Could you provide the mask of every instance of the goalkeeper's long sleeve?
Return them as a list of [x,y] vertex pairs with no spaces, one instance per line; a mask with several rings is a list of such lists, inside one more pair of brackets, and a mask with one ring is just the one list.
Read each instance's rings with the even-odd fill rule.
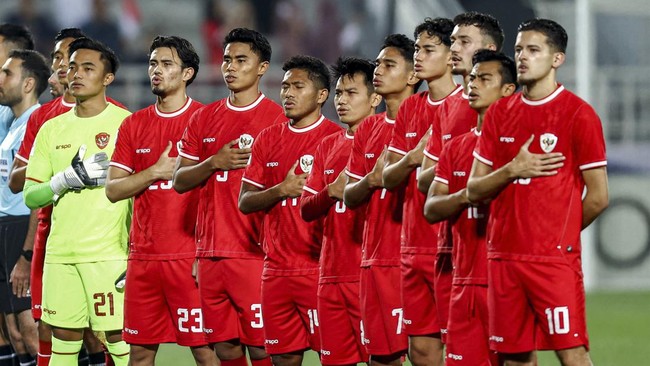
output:
[[23,192],[24,198],[25,203],[29,208],[34,209],[46,206],[53,202],[54,194],[50,186],[50,181],[40,183],[30,180],[26,180]]

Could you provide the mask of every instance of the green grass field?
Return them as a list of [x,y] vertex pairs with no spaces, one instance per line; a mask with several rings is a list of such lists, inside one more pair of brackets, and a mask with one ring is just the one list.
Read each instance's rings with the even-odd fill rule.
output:
[[[588,294],[587,299],[588,327],[590,338],[592,360],[596,366],[635,366],[650,365],[650,292],[608,292]],[[157,365],[164,366],[170,366],[193,365],[194,363],[189,350],[181,348],[175,345],[162,345],[157,358]],[[542,352],[539,356],[539,366],[560,365],[552,352]],[[310,351],[306,356],[304,365],[314,366],[319,364],[317,354]]]

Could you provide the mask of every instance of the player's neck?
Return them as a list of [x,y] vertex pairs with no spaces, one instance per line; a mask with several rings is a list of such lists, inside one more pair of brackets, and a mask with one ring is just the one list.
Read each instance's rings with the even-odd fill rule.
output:
[[373,113],[371,113],[365,116],[359,120],[345,125],[347,125],[346,133],[349,135],[354,135],[359,126],[365,119],[375,113],[373,109]]
[[106,100],[105,94],[103,92],[99,94],[88,98],[83,100],[79,99],[76,100],[76,105],[74,109],[75,116],[84,118],[93,117],[98,115],[105,110],[108,104]]
[[413,94],[414,91],[412,86],[411,88],[410,86],[398,93],[381,96],[384,98],[386,106],[386,115],[390,120],[395,120],[399,107],[404,100]]
[[161,96],[157,96],[157,102],[156,102],[158,110],[164,113],[169,113],[177,111],[183,107],[187,101],[187,96],[184,90],[181,92],[172,94],[172,95]]
[[63,101],[69,104],[74,103],[76,102],[76,98],[73,96],[68,88],[66,88],[64,93],[62,97],[63,97]]
[[440,100],[446,97],[450,94],[455,90],[457,86],[454,81],[451,73],[447,73],[439,78],[432,80],[427,83],[429,92],[430,99],[435,101]]
[[320,107],[299,119],[292,119],[290,122],[293,127],[298,128],[304,128],[309,126],[317,122],[319,119],[321,115],[321,111]]
[[552,94],[557,88],[558,84],[554,76],[550,72],[548,75],[541,79],[532,82],[522,87],[522,92],[525,98],[531,100],[540,100]]
[[38,101],[36,97],[32,93],[28,95],[23,97],[21,102],[18,103],[12,106],[11,105],[11,109],[15,118],[19,118],[22,114],[34,105],[38,103]]
[[469,74],[462,76],[462,82],[463,92],[466,96],[469,92],[468,88],[469,80]]
[[256,85],[256,87],[240,91],[230,91],[229,97],[230,104],[237,107],[244,107],[249,105],[256,101],[259,97],[260,93],[259,89]]
[[484,119],[485,113],[488,110],[486,109],[478,111],[477,110],[478,114],[476,128],[476,130],[480,132],[481,131]]

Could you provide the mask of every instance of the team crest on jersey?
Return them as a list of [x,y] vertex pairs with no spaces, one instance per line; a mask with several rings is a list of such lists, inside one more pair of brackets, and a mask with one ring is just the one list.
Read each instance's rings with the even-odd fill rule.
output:
[[549,153],[553,151],[556,145],[558,140],[557,136],[551,133],[545,133],[540,136],[540,145],[542,149],[545,153]]
[[244,149],[251,148],[254,141],[254,139],[251,135],[247,134],[242,134],[239,139],[239,147],[240,149]]
[[303,172],[308,173],[310,173],[311,170],[313,165],[314,157],[311,155],[306,154],[308,155],[303,155],[300,159],[300,166]]
[[96,135],[95,138],[96,145],[101,149],[104,149],[108,144],[110,140],[110,135],[107,133],[103,132]]

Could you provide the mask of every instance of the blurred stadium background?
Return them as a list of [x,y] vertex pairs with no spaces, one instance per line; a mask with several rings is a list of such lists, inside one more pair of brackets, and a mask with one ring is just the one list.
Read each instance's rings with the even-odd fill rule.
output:
[[[154,102],[146,73],[148,45],[156,34],[172,34],[186,37],[196,46],[202,60],[199,76],[188,92],[197,100],[210,102],[228,95],[219,70],[221,59],[221,40],[229,29],[240,26],[255,28],[269,37],[273,47],[272,67],[265,77],[262,88],[266,95],[277,100],[282,72],[279,65],[289,56],[304,53],[320,57],[331,64],[339,55],[375,58],[382,38],[389,33],[403,33],[412,37],[413,28],[425,17],[451,17],[467,9],[491,13],[500,20],[506,33],[505,53],[512,55],[516,26],[522,21],[536,16],[554,19],[563,25],[569,33],[569,49],[558,79],[593,105],[601,117],[608,144],[610,191],[610,207],[597,222],[584,233],[584,263],[588,313],[594,362],[598,365],[650,365],[650,313],[650,171],[650,9],[650,0],[640,0],[366,0],[1,0],[0,5],[0,21],[27,24],[36,35],[38,49],[46,55],[50,53],[56,31],[62,27],[79,26],[91,36],[107,43],[118,52],[123,64],[108,94],[135,110]],[[160,365],[192,364],[188,351],[165,345],[158,359]],[[551,355],[540,355],[540,365],[557,364]],[[324,113],[335,120],[335,114],[330,102]]]

